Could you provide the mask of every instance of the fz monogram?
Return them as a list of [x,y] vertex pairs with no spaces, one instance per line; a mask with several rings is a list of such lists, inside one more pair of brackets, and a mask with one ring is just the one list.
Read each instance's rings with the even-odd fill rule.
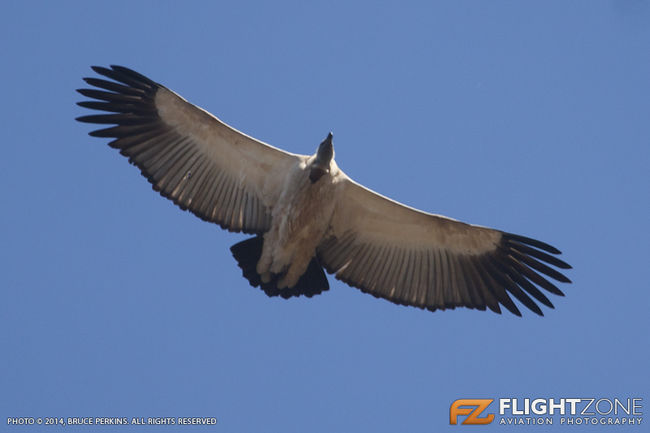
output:
[[451,404],[450,411],[450,425],[457,425],[458,416],[466,416],[466,419],[460,424],[467,425],[483,425],[491,423],[495,419],[495,414],[488,414],[483,417],[480,416],[483,412],[493,401],[493,399],[458,399]]

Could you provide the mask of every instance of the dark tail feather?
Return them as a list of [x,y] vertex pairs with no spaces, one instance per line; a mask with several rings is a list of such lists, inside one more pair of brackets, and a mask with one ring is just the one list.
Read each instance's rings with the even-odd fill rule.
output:
[[260,235],[240,242],[231,246],[230,250],[237,261],[239,266],[243,270],[243,275],[250,283],[254,287],[259,287],[261,283],[261,279],[256,270],[256,266],[261,256],[263,243],[263,239]]
[[[302,294],[308,297],[311,297],[329,289],[328,281],[325,273],[316,256],[315,255],[310,262],[304,274],[300,278],[295,286],[289,289],[281,289],[279,295],[286,299],[292,296],[299,296]],[[271,295],[265,290],[270,297]],[[284,293],[288,291],[288,295]]]
[[269,283],[262,283],[260,275],[256,271],[257,263],[261,256],[263,244],[263,239],[260,235],[232,245],[230,249],[245,277],[253,287],[260,287],[269,296],[280,296],[286,299],[291,297],[303,295],[311,297],[329,289],[328,280],[322,267],[315,256],[311,261],[305,272],[293,288],[278,289],[277,284],[280,275],[274,275]]

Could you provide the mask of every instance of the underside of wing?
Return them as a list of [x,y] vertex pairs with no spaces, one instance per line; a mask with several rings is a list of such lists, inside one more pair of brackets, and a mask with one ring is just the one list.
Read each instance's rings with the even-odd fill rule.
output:
[[94,88],[78,89],[79,93],[92,100],[77,103],[83,107],[106,113],[79,117],[78,121],[110,126],[91,132],[90,136],[114,138],[109,144],[130,160],[152,184],[153,188],[185,210],[189,210],[204,220],[217,223],[225,229],[250,233],[262,233],[270,227],[271,209],[280,193],[282,175],[299,160],[299,156],[285,152],[254,139],[232,128],[202,109],[191,104],[167,88],[132,70],[117,65],[109,68],[93,67],[93,71],[110,79],[90,78],[83,79]]
[[341,280],[363,291],[398,304],[414,306],[431,310],[465,307],[501,313],[500,304],[516,315],[522,315],[510,295],[537,314],[544,315],[536,301],[553,309],[552,304],[540,288],[557,295],[564,295],[549,279],[569,283],[569,279],[554,268],[569,269],[569,265],[556,257],[561,252],[546,243],[525,237],[464,223],[444,217],[425,213],[388,199],[346,178],[343,182],[329,233],[318,249],[319,258],[327,270]]

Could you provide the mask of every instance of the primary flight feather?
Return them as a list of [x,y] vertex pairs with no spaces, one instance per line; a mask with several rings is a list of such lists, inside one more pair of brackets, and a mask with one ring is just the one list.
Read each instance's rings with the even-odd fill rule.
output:
[[268,296],[313,296],[330,288],[323,268],[340,280],[365,292],[398,304],[434,310],[461,306],[500,313],[501,305],[516,315],[522,315],[510,295],[537,314],[542,315],[538,302],[552,308],[552,303],[540,288],[557,295],[564,295],[550,280],[569,283],[569,279],[556,269],[571,269],[568,264],[556,257],[561,252],[544,242],[419,211],[384,197],[355,182],[339,169],[335,161],[331,132],[311,156],[289,153],[241,133],[167,88],[128,68],[113,66],[91,68],[108,79],[84,78],[91,87],[77,91],[92,100],[77,103],[83,107],[110,113],[78,117],[78,121],[112,126],[90,132],[91,136],[113,138],[109,144],[136,165],[156,190],[179,206],[230,231],[250,233],[256,236],[231,246],[231,251],[251,285],[262,288]]

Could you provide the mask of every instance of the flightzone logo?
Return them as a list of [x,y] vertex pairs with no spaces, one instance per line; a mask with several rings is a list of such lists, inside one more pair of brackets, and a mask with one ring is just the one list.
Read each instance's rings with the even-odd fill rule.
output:
[[[451,404],[449,413],[450,425],[484,425],[495,423],[502,425],[564,425],[568,426],[579,425],[641,425],[643,421],[643,411],[642,398],[527,398],[501,398],[497,399],[458,399]],[[494,412],[496,405],[498,409],[498,417]]]

